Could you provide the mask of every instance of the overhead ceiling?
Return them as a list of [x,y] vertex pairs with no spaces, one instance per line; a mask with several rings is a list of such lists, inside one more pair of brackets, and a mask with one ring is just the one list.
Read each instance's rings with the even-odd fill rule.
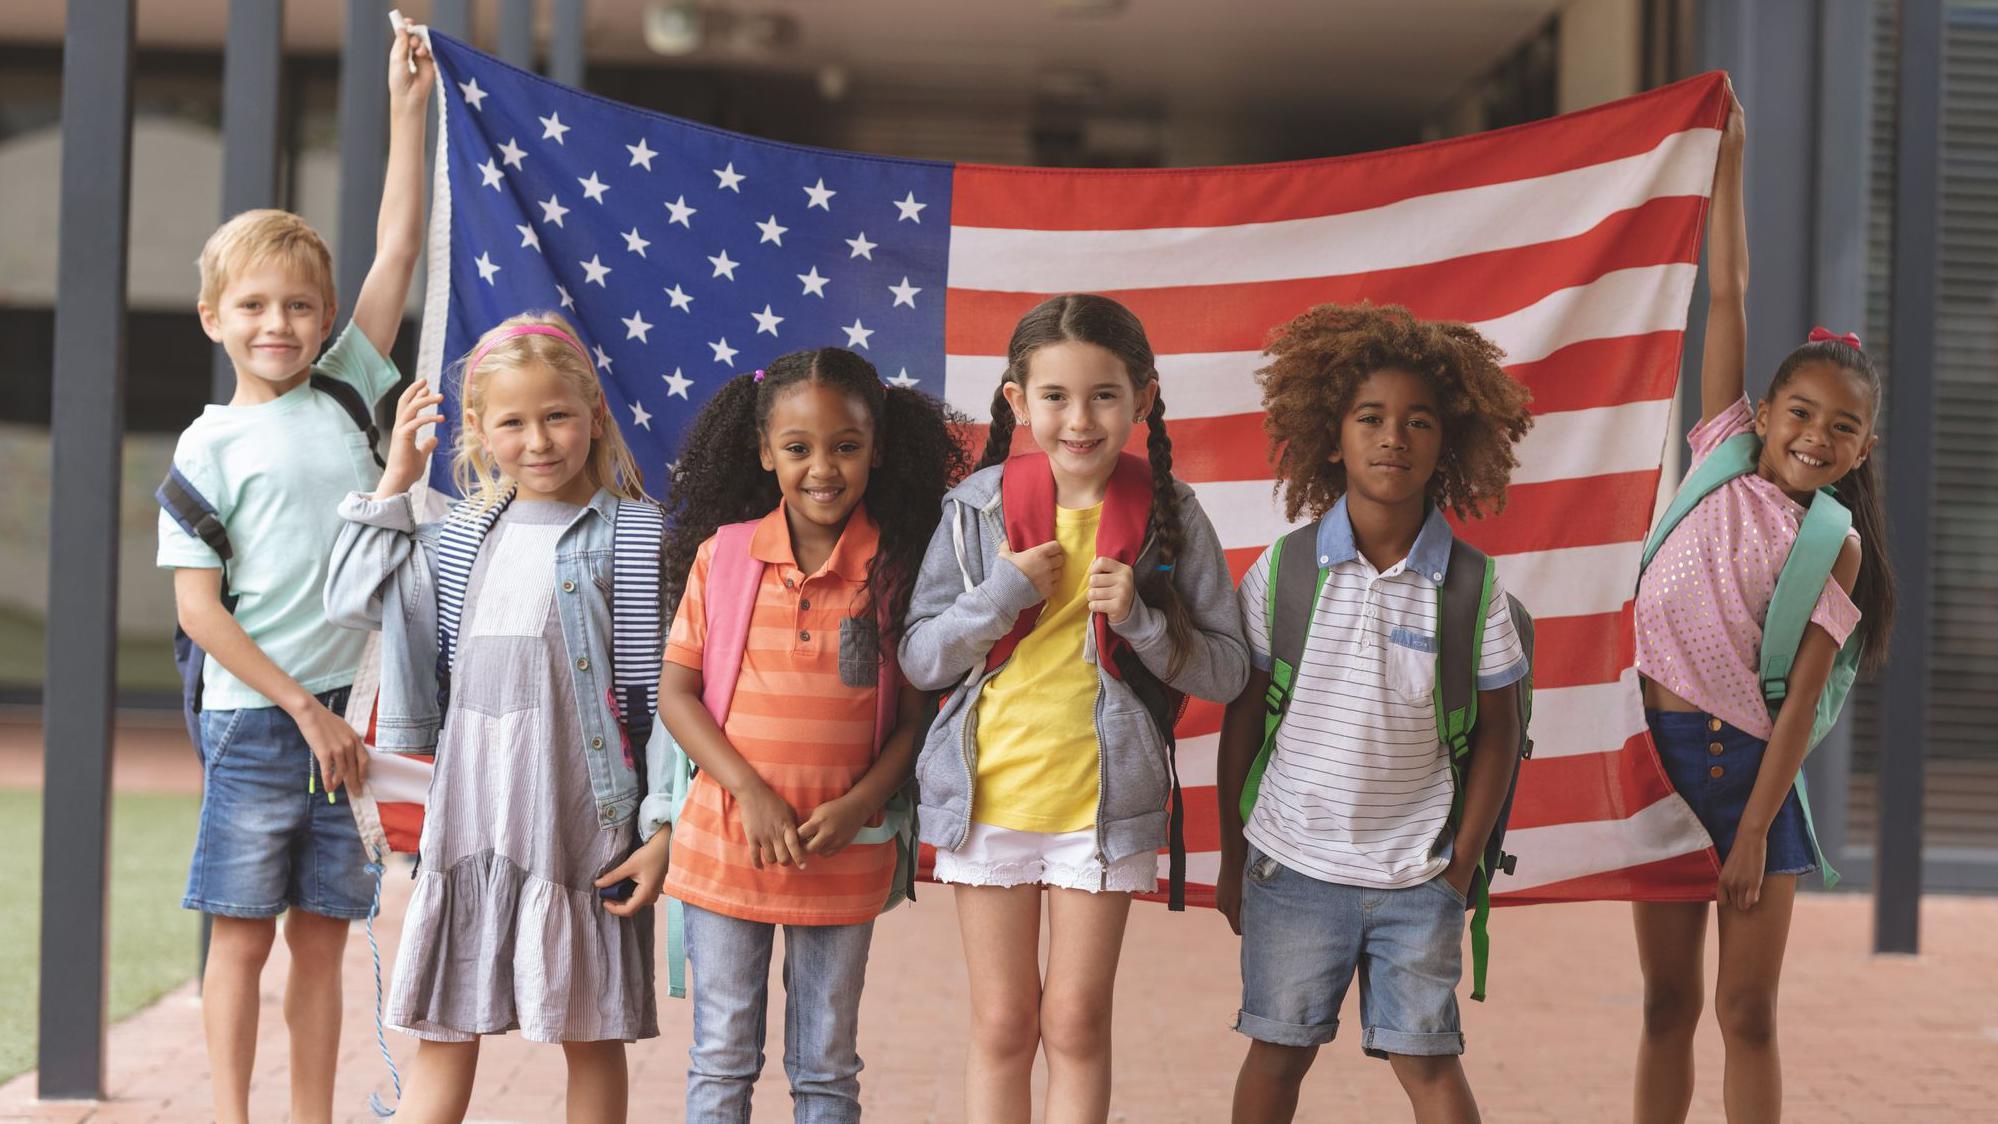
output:
[[[1550,0],[1128,0],[1107,15],[1063,15],[1077,0],[716,0],[704,6],[740,20],[770,14],[787,17],[796,35],[786,47],[749,56],[720,45],[677,59],[648,50],[642,30],[649,0],[586,0],[588,54],[592,61],[673,66],[719,64],[807,72],[837,66],[855,89],[883,88],[1016,105],[1063,83],[1099,87],[1101,104],[1151,106],[1173,115],[1224,117],[1250,112],[1353,119],[1373,116],[1407,123],[1433,113],[1540,27],[1563,3]],[[228,0],[139,0],[139,35],[143,46],[215,47],[222,42]],[[326,0],[287,0],[287,49],[337,51],[346,7]],[[59,40],[65,6],[52,0],[0,5],[0,41]],[[497,22],[497,0],[475,0],[474,39],[491,47]],[[421,21],[432,6],[425,0],[405,0],[403,11]],[[545,43],[552,4],[543,0],[536,6]]]

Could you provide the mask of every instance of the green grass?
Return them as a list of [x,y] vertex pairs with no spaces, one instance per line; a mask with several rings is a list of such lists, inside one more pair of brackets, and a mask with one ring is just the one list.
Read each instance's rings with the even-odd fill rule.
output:
[[[192,977],[195,965],[198,915],[179,908],[197,823],[199,798],[194,795],[118,794],[113,800],[111,845],[109,1014],[114,1021],[139,1010]],[[33,790],[0,790],[0,856],[5,856],[10,875],[0,878],[0,1082],[34,1066],[40,909],[41,793]]]
[[[177,694],[181,687],[172,655],[171,629],[160,634],[130,633],[119,635],[116,665],[119,687],[125,690]],[[19,687],[43,683],[45,678],[46,628],[42,618],[10,608],[0,610],[0,685]]]

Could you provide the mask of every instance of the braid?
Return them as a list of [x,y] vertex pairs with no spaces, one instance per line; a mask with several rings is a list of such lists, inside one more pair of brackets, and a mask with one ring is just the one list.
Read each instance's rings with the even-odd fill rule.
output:
[[1151,573],[1139,575],[1140,598],[1148,605],[1162,610],[1166,615],[1168,636],[1171,647],[1167,679],[1178,674],[1191,641],[1192,622],[1174,581],[1176,564],[1184,544],[1184,530],[1180,516],[1177,486],[1172,474],[1172,444],[1166,428],[1163,395],[1159,392],[1146,419],[1148,460],[1152,471],[1153,498],[1149,523],[1156,536],[1158,565]]
[[1004,462],[1010,455],[1016,419],[1004,393],[1005,386],[1013,380],[1013,373],[1010,367],[995,391],[990,409],[990,422],[985,450],[975,468],[981,469]]

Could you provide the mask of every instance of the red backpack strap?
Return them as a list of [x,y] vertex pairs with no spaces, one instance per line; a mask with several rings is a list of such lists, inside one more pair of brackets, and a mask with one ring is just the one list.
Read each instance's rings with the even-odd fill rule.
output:
[[764,566],[750,553],[750,543],[759,520],[721,526],[717,531],[705,592],[707,635],[703,650],[703,702],[719,726],[726,722],[745,651],[751,618]]
[[[1001,486],[1002,517],[1010,550],[1018,553],[1054,539],[1056,498],[1052,471],[1045,454],[1035,452],[1016,455],[1004,462]],[[1152,503],[1150,466],[1143,457],[1121,453],[1109,480],[1097,533],[1095,553],[1133,566],[1143,549]],[[1041,602],[1022,612],[1011,631],[990,649],[985,666],[988,671],[1003,663],[1036,623],[1043,607]],[[1114,677],[1121,677],[1113,656],[1126,643],[1100,614],[1093,619],[1101,665]]]

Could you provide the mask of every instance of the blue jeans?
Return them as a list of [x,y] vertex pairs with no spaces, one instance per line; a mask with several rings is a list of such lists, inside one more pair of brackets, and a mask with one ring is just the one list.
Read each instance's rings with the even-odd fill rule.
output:
[[[777,925],[741,920],[688,905],[685,909],[686,947],[692,970],[693,1039],[684,1118],[704,1124],[749,1124],[753,1086],[763,1066],[768,1002],[768,979]],[[860,1119],[857,1040],[858,1011],[873,926],[872,921],[851,925],[784,925],[785,1063],[797,1124],[846,1124]]]
[[[310,750],[295,722],[276,706],[233,710],[205,710],[200,717],[204,786],[198,831],[183,907],[214,915],[242,918],[272,917],[292,906],[333,919],[364,920],[372,904],[374,887],[344,786],[329,801]],[[335,714],[345,710],[347,687],[317,696]]]
[[1243,1003],[1235,1029],[1253,1039],[1289,1047],[1317,1046],[1335,1039],[1343,997],[1357,972],[1361,988],[1362,1048],[1368,1055],[1457,1055],[1465,1051],[1454,990],[1461,979],[1466,900],[1440,876],[1406,888],[1381,888],[1327,882],[1290,869],[1251,845],[1248,849],[1241,904]]

